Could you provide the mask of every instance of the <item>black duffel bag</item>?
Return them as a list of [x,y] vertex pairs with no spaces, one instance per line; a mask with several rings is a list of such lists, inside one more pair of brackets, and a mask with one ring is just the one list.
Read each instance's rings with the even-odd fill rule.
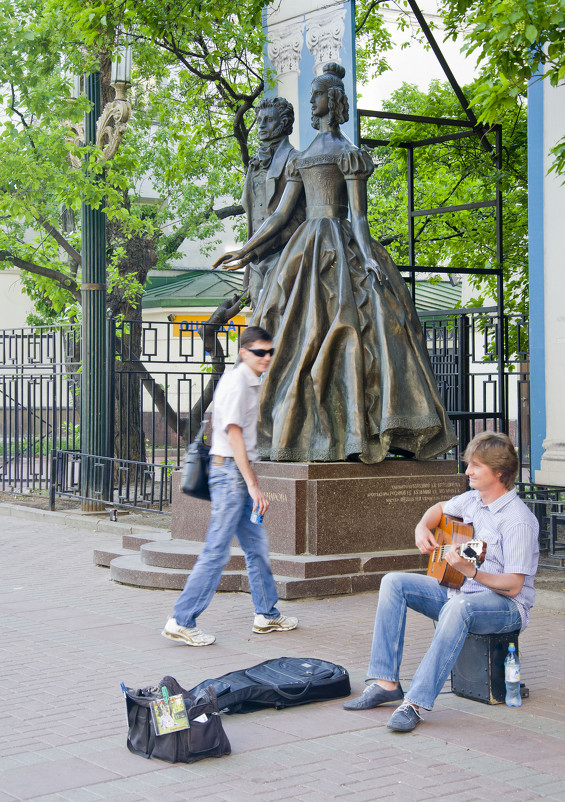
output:
[[[136,690],[124,688],[126,703],[128,726],[127,748],[133,753],[148,758],[156,758],[172,763],[180,762],[191,763],[209,757],[218,757],[230,754],[231,747],[223,726],[219,712],[216,694],[213,688],[201,688],[197,694],[192,694],[183,689],[174,678],[167,676],[157,686]],[[151,702],[164,698],[161,690],[163,686],[167,689],[169,696],[183,694],[189,728],[157,736],[151,714]]]
[[218,678],[206,680],[188,691],[189,695],[197,695],[205,688],[211,688],[215,690],[220,711],[227,713],[246,713],[265,707],[274,707],[278,709],[320,701],[326,701],[346,696],[351,693],[349,675],[345,668],[325,660],[310,658],[280,657],[263,662],[250,668],[227,673]]

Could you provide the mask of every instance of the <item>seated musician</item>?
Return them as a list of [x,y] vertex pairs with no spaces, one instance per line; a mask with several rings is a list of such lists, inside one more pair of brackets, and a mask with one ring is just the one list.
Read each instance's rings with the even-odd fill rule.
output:
[[[347,710],[363,710],[404,699],[388,721],[388,729],[404,732],[413,730],[422,719],[420,709],[431,710],[462,648],[468,632],[479,634],[507,633],[526,628],[535,597],[534,580],[538,562],[538,524],[536,518],[518,496],[513,486],[518,470],[518,461],[512,441],[504,434],[483,432],[471,441],[464,454],[471,490],[428,509],[416,527],[415,542],[421,553],[430,554],[438,544],[431,530],[439,525],[443,513],[460,518],[473,525],[473,538],[485,541],[487,545],[485,561],[479,568],[450,548],[445,555],[447,562],[466,577],[458,591],[441,586],[435,577],[411,573],[392,572],[384,577],[380,589],[368,675],[367,686],[361,696],[343,704]],[[402,658],[407,607],[437,621],[434,637],[404,696],[399,680],[399,670]]]

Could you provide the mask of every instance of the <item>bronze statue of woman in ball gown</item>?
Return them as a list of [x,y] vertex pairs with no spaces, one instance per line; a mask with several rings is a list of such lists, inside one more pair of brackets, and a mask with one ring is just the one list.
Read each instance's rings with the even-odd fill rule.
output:
[[263,381],[260,398],[259,443],[261,457],[277,461],[339,461],[354,457],[366,463],[380,462],[389,452],[411,454],[422,460],[442,455],[456,443],[455,433],[440,399],[417,313],[402,276],[383,247],[371,238],[367,218],[367,180],[375,168],[369,155],[355,146],[341,131],[339,125],[348,119],[348,104],[342,80],[345,69],[331,62],[312,83],[312,125],[320,132],[306,150],[291,157],[287,166],[287,185],[277,209],[239,251],[225,254],[215,265],[226,263],[227,270],[242,266],[254,258],[254,248],[269,240],[285,225],[305,192],[307,216],[283,249],[277,265],[268,275],[250,322],[273,332],[276,350]]

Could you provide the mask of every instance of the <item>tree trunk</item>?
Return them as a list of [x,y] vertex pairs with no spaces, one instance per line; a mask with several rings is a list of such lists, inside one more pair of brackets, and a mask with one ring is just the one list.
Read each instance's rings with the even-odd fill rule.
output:
[[[142,345],[142,318],[141,295],[133,299],[127,294],[127,282],[117,284],[108,297],[108,307],[116,321],[114,373],[115,378],[114,411],[115,416],[114,431],[114,456],[142,462],[146,460],[146,447],[143,420],[143,370],[140,370]],[[107,221],[107,228],[110,256],[115,247],[123,247],[125,254],[118,264],[119,276],[125,279],[134,275],[143,287],[149,272],[157,262],[154,238],[143,236],[124,237],[119,224],[113,221]]]

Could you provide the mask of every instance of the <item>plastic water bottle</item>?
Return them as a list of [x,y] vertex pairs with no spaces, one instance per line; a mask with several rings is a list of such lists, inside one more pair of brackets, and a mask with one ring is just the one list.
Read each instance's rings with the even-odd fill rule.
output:
[[505,676],[506,694],[505,701],[507,706],[521,706],[522,702],[520,690],[520,664],[516,654],[516,648],[514,644],[510,643],[508,649],[508,654],[505,660]]

